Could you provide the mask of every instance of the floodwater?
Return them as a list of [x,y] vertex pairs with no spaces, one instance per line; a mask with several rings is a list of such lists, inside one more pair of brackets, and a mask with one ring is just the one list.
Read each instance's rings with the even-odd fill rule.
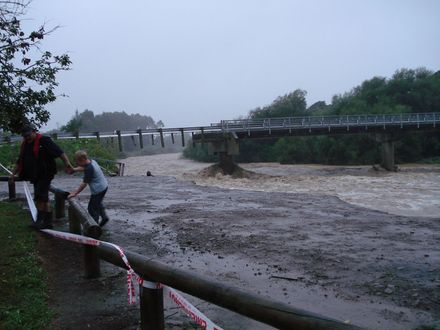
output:
[[258,163],[240,164],[241,168],[262,174],[257,180],[244,178],[240,179],[233,178],[219,174],[214,177],[206,177],[198,175],[201,170],[212,164],[201,163],[182,158],[181,153],[167,154],[128,158],[120,161],[126,162],[126,175],[144,175],[148,170],[157,175],[173,176],[179,179],[191,180],[199,185],[220,187],[224,188],[270,192],[303,193],[318,195],[336,196],[347,203],[398,215],[436,217],[440,216],[440,165],[402,165],[399,172],[377,172],[370,166],[333,166],[311,165],[283,165],[276,163]]

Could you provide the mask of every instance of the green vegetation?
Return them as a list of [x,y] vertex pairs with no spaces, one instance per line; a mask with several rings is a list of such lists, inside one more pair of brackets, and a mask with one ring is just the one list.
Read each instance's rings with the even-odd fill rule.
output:
[[36,251],[37,241],[35,231],[28,229],[26,223],[23,219],[28,218],[26,212],[15,205],[0,202],[0,274],[2,274],[0,284],[0,329],[10,330],[23,329],[43,329],[48,326],[53,316],[53,312],[48,308],[46,292],[46,276],[39,263]]
[[[434,73],[425,69],[421,68],[416,70],[402,69],[397,71],[391,79],[377,77],[367,80],[347,93],[334,96],[331,104],[327,105],[324,101],[317,102],[307,108],[306,99],[306,92],[302,90],[296,90],[291,93],[278,98],[267,106],[250,111],[248,119],[257,119],[275,117],[287,117],[304,116],[373,114],[380,113],[440,112],[440,71]],[[371,164],[381,162],[379,144],[365,135],[346,135],[341,136],[287,137],[279,139],[255,140],[251,139],[240,141],[240,155],[235,158],[239,162],[266,162],[297,163],[344,164]],[[395,145],[396,163],[413,162],[438,162],[440,155],[440,133],[407,133],[400,136]],[[214,157],[208,155],[207,148],[197,145],[194,149],[190,144],[184,152],[185,157],[201,161],[216,161]]]
[[[73,139],[69,140],[57,140],[56,142],[64,151],[68,156],[72,163],[74,163],[74,153],[78,150],[86,150],[91,158],[95,158],[111,160],[115,160],[116,158],[117,152],[115,148],[105,143],[100,143],[94,139],[80,139],[76,140]],[[0,163],[10,168],[13,168],[19,154],[20,144],[14,143],[16,144],[4,145],[0,146]],[[102,161],[98,161],[106,170],[114,172],[116,169],[112,163],[107,163]],[[61,160],[57,159],[58,169],[63,170],[64,166]]]
[[62,131],[73,133],[77,131],[94,131],[107,132],[117,130],[135,130],[140,128],[145,129],[163,127],[163,123],[159,120],[157,123],[149,116],[137,114],[128,114],[123,111],[121,112],[105,112],[101,114],[95,115],[93,111],[89,110],[85,110],[80,113],[76,111],[75,115],[71,118],[65,126],[61,127]]
[[30,1],[20,1],[6,0],[0,2],[0,58],[1,66],[0,89],[0,129],[18,132],[22,124],[29,119],[40,126],[48,121],[50,114],[44,107],[48,104],[55,101],[57,97],[56,88],[58,84],[56,77],[59,71],[68,70],[71,63],[68,54],[54,55],[49,51],[43,50],[42,41],[53,29],[46,29],[44,25],[30,31],[25,31],[21,22],[24,16]]
[[439,326],[433,324],[431,325],[422,325],[415,328],[414,330],[438,330],[440,329]]
[[[152,117],[138,114],[128,114],[124,112],[105,112],[95,115],[93,111],[89,110],[85,110],[81,112],[76,111],[75,115],[62,127],[60,131],[74,133],[78,131],[85,132],[113,132],[117,130],[134,132],[139,129],[156,129],[165,126],[161,120],[155,122]],[[161,147],[157,136],[156,136],[154,145],[152,145],[151,136],[144,135],[144,148],[140,149],[138,136],[128,136],[122,137],[123,152],[118,154],[119,159],[128,156],[133,156],[147,154],[167,153],[178,152],[184,148],[178,143],[173,144],[169,135],[164,137],[165,141],[165,148]],[[104,140],[108,142],[109,138]]]

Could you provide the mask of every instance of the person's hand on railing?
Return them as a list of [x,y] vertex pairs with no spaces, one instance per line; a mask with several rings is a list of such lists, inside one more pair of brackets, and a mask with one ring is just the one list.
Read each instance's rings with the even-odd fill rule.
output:
[[72,174],[74,173],[74,169],[72,165],[70,164],[68,164],[65,168],[65,172],[68,174]]
[[70,192],[68,196],[67,195],[67,199],[70,199],[75,197],[78,195],[74,192]]

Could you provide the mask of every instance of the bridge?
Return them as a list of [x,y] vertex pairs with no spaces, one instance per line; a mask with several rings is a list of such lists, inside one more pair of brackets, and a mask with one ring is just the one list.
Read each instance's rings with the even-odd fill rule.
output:
[[[160,142],[161,146],[165,146],[164,136],[169,136],[173,145],[180,136],[182,146],[185,146],[185,140],[191,138],[193,143],[207,144],[209,153],[219,155],[220,165],[227,174],[232,170],[232,157],[239,154],[239,141],[245,139],[261,139],[297,136],[333,135],[350,134],[367,134],[381,144],[382,154],[382,166],[388,170],[395,170],[394,153],[394,142],[400,138],[404,132],[420,132],[439,131],[440,113],[401,113],[396,114],[343,115],[337,116],[313,116],[255,119],[226,120],[207,126],[200,126],[173,128],[140,129],[131,131],[93,132],[58,133],[52,134],[53,139],[68,139],[95,138],[99,140],[103,138],[118,139],[119,151],[123,151],[122,137],[131,137],[132,141],[138,140],[140,148],[144,148],[144,144],[150,138],[153,145]],[[3,138],[3,143],[21,140],[21,136],[9,136]]]
[[232,156],[239,153],[239,140],[246,139],[258,139],[277,138],[293,136],[337,135],[344,134],[367,134],[381,144],[382,167],[391,171],[396,169],[394,158],[394,142],[400,138],[404,132],[421,131],[434,131],[439,129],[440,113],[404,113],[400,114],[354,115],[293,117],[257,119],[231,120],[224,120],[217,124],[211,125],[218,130],[205,133],[194,134],[193,141],[197,143],[208,143],[210,153],[219,154],[220,166],[227,172],[233,169]]

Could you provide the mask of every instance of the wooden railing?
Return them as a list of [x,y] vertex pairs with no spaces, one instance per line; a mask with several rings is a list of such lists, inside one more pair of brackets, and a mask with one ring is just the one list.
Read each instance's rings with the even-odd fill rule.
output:
[[[197,273],[182,270],[129,251],[124,252],[133,270],[145,280],[164,284],[193,296],[280,329],[359,329],[358,327],[296,308],[282,302],[278,302],[207,278]],[[140,286],[140,305],[141,329],[164,329],[164,322],[163,293],[162,289]],[[100,240],[97,246],[84,245],[85,274],[87,278],[95,278],[100,276],[100,259],[122,268],[127,269],[119,253],[112,244]],[[74,199],[68,199],[68,217],[70,232],[98,239],[101,234],[101,229],[78,201]],[[50,190],[55,196],[55,216],[60,219],[66,215],[65,208],[67,192],[51,186]],[[9,183],[9,196],[15,198],[15,182]],[[8,181],[8,177],[0,177],[0,181]]]

